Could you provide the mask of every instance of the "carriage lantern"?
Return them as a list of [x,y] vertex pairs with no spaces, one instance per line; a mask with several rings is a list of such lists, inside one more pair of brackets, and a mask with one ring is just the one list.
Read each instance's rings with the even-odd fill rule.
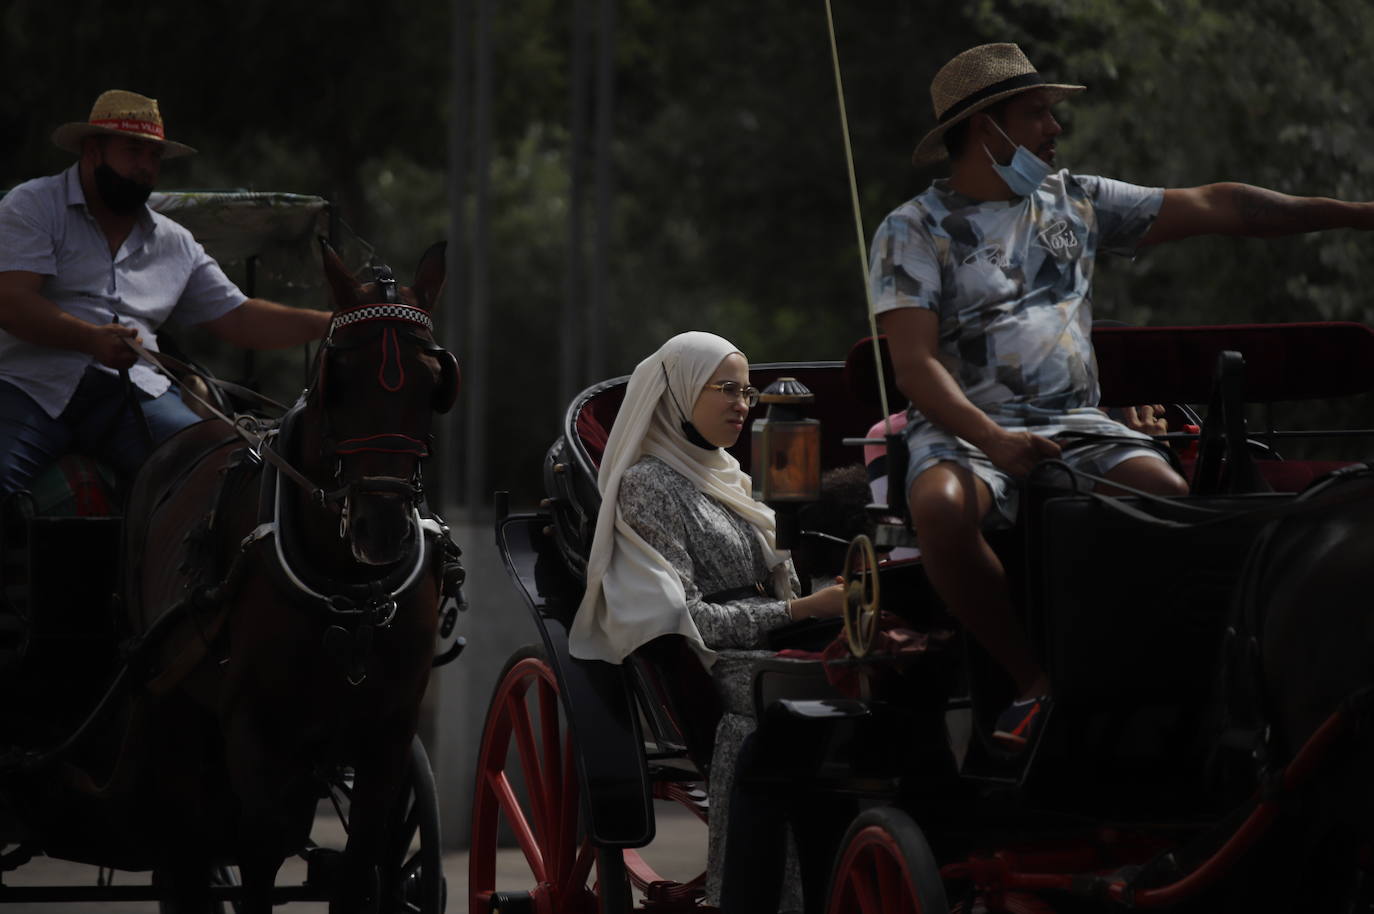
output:
[[777,513],[777,545],[781,548],[793,548],[798,534],[797,510],[801,503],[818,501],[820,486],[820,421],[805,415],[806,408],[814,402],[816,396],[803,384],[794,378],[784,377],[776,380],[763,391],[758,399],[768,407],[765,416],[754,421],[751,432],[753,497],[770,505]]

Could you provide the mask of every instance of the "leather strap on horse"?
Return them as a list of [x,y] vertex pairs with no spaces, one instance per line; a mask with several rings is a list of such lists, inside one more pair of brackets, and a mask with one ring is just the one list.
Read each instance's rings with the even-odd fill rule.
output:
[[[195,375],[209,385],[231,394],[239,398],[253,401],[263,406],[283,412],[290,408],[273,399],[242,385],[216,378],[206,377],[184,362],[164,352],[157,352],[159,367],[175,376]],[[199,402],[205,403],[194,390],[188,390],[183,383],[182,389]]]
[[229,608],[221,606],[206,622],[197,625],[197,637],[189,640],[183,649],[155,676],[144,684],[145,690],[154,695],[163,695],[179,684],[204,658],[208,652],[210,646],[218,636],[229,616]]
[[[323,503],[325,492],[311,481],[271,448],[264,446],[266,439],[252,433],[193,391],[186,389],[189,394],[217,418],[225,422],[252,447],[254,453],[272,464],[282,473],[306,491],[312,499]],[[156,356],[140,344],[126,338],[124,341],[133,351],[160,371],[170,376],[171,373]]]
[[[1323,494],[1320,490],[1334,480],[1370,472],[1374,464],[1362,463],[1336,470],[1314,482],[1299,496],[1279,504],[1267,503],[1260,507],[1244,510],[1226,510],[1195,505],[1139,489],[1076,469],[1061,460],[1042,460],[1031,473],[1035,474],[1041,467],[1057,469],[1075,480],[1084,479],[1099,485],[1110,486],[1146,501],[1172,509],[1177,512],[1201,515],[1206,519],[1194,521],[1180,521],[1156,516],[1126,503],[1120,497],[1104,495],[1092,490],[1081,490],[1074,484],[1071,493],[1090,497],[1107,508],[1153,526],[1182,529],[1223,524],[1243,519],[1249,522],[1278,519],[1310,512],[1335,505],[1345,504],[1354,499],[1374,497],[1374,491],[1363,495]],[[1032,477],[1032,484],[1039,482]]]

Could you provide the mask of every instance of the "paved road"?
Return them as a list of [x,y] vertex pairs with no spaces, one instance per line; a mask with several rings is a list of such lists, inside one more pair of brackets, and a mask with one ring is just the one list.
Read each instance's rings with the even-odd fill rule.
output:
[[[677,807],[659,803],[656,840],[640,853],[665,877],[681,880],[689,879],[701,871],[705,860],[705,827]],[[100,872],[93,867],[40,857],[4,877],[5,885],[96,885]],[[81,914],[157,914],[157,904],[152,902],[125,902],[121,903],[34,904],[22,903],[0,905],[4,914],[53,914],[68,911]],[[448,912],[467,914],[467,855],[464,851],[445,854],[444,867],[449,899]],[[498,887],[517,889],[529,888],[533,881],[519,850],[500,850],[498,857]],[[317,822],[315,841],[325,846],[341,846],[342,836],[331,817],[322,816]],[[304,863],[294,857],[283,867],[278,879],[278,885],[298,885],[304,880]],[[298,902],[277,907],[285,914],[326,914],[327,904]],[[147,885],[149,880],[147,873],[115,873],[114,885]]]

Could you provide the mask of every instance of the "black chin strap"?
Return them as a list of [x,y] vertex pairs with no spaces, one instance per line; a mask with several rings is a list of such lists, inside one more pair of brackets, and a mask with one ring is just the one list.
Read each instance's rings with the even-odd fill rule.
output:
[[680,425],[689,443],[706,450],[717,450],[718,447],[705,439],[694,425],[689,421],[684,420]]

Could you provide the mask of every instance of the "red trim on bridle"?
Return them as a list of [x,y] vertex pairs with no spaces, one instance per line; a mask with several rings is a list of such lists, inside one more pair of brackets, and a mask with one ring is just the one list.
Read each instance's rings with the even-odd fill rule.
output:
[[367,452],[379,453],[408,454],[423,458],[429,456],[429,448],[426,442],[407,435],[396,433],[382,433],[373,435],[349,439],[339,442],[332,452],[337,455],[349,455]]
[[[389,392],[396,393],[403,389],[405,381],[405,370],[400,358],[398,337],[394,328],[384,328],[381,344],[382,348],[381,362],[378,372],[378,382],[381,387]],[[396,379],[394,383],[388,381],[388,364],[393,366]]]
[[[397,303],[387,302],[362,305],[335,312],[321,353],[338,346],[332,340],[335,330],[356,324],[374,321],[411,323],[433,333],[433,319],[424,309]],[[365,453],[408,455],[423,459],[431,456],[428,442],[401,433],[380,433],[346,439],[325,450],[328,455],[338,458]],[[380,334],[381,355],[377,371],[378,386],[391,393],[402,392],[406,381],[406,373],[401,357],[399,335],[396,327],[383,327]],[[322,362],[318,384],[323,387],[324,366]],[[423,340],[415,339],[422,347],[428,348]]]

